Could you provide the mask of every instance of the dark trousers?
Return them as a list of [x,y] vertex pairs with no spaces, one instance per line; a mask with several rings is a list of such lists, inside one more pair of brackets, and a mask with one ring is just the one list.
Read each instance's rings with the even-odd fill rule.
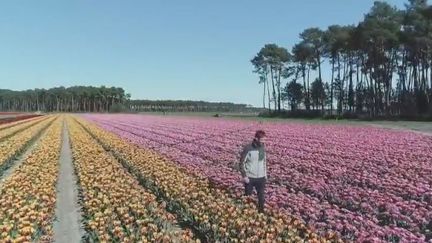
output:
[[257,192],[258,198],[258,209],[260,213],[264,212],[265,196],[265,190],[266,178],[264,177],[260,178],[249,178],[249,182],[247,185],[245,182],[245,194],[248,196],[252,194],[253,188],[255,188]]

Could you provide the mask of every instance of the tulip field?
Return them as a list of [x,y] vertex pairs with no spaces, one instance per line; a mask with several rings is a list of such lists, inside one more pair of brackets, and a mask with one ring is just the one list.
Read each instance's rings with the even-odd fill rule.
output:
[[332,125],[306,125],[299,123],[260,123],[253,121],[222,120],[206,118],[190,118],[125,115],[120,116],[104,115],[85,115],[86,119],[97,124],[102,128],[146,149],[150,149],[170,160],[189,174],[199,178],[207,178],[212,187],[229,191],[233,197],[241,197],[243,189],[236,166],[242,145],[250,141],[256,129],[263,129],[269,134],[266,142],[268,154],[269,178],[267,188],[267,205],[282,214],[296,217],[321,236],[333,231],[343,240],[368,241],[419,242],[430,240],[432,225],[432,138],[404,131],[393,131],[369,127]]
[[[54,114],[0,124],[0,242],[58,242],[58,234],[75,234],[85,242],[432,242],[432,136],[360,125],[322,124],[307,124],[299,122],[261,122],[257,120],[240,120],[216,118],[118,114]],[[239,156],[243,146],[251,141],[257,129],[266,131],[265,145],[267,153],[268,177],[266,189],[266,206],[264,214],[257,214],[256,196],[245,197],[238,165]],[[58,184],[66,172],[76,179],[69,185],[76,189],[75,207],[66,208]],[[64,213],[76,216],[79,230],[67,232],[60,231]],[[64,161],[70,161],[72,170],[64,171]],[[65,207],[69,212],[58,212]]]

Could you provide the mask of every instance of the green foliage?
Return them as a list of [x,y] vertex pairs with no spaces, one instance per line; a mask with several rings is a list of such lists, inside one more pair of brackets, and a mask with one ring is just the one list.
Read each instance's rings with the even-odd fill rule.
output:
[[283,92],[284,93],[283,97],[288,101],[291,106],[291,110],[296,110],[301,102],[304,96],[303,89],[302,85],[293,81],[292,81],[286,85]]
[[313,55],[313,51],[314,51],[311,46],[304,42],[300,42],[293,47],[292,52],[294,56],[294,61],[303,67],[301,67],[301,70],[303,70],[308,63],[313,62],[314,62]]
[[124,104],[118,103],[113,104],[110,108],[110,112],[115,113],[121,113],[128,112],[130,111],[128,107]]
[[[432,113],[432,7],[427,0],[409,0],[404,10],[399,9],[384,1],[376,1],[360,23],[356,25],[331,25],[324,31],[318,28],[308,28],[299,34],[301,40],[292,47],[292,59],[285,68],[287,75],[282,76],[287,84],[283,91],[283,97],[291,106],[291,110],[297,110],[299,106],[309,110],[311,105],[315,109],[319,108],[330,117],[336,114],[340,117],[354,117],[353,113],[362,116],[366,114],[371,117],[405,117],[422,116],[427,113]],[[326,78],[327,82],[323,82],[321,66],[327,60],[331,66],[331,77]],[[295,93],[300,93],[296,82],[302,83],[302,96],[299,100]],[[278,46],[273,44],[268,47],[269,53],[275,53]],[[257,56],[254,63],[265,58]],[[261,66],[261,70],[270,70]],[[269,74],[264,72],[261,78]],[[310,83],[311,76],[315,81]],[[337,113],[333,113],[335,106]]]
[[324,83],[319,79],[316,79],[312,84],[311,92],[312,104],[315,107],[322,107],[325,103],[326,99],[326,95],[324,87]]
[[271,80],[272,94],[270,97],[270,90],[268,90],[268,103],[269,109],[272,99],[274,102],[274,109],[280,111],[281,109],[282,94],[281,93],[281,78],[289,76],[290,71],[287,71],[287,67],[288,63],[292,61],[292,56],[286,49],[275,44],[266,44],[257,54],[251,61],[254,67],[254,72],[258,74],[260,78],[260,83],[264,84],[264,92],[263,97],[265,97],[265,86],[267,85],[268,89],[270,89],[269,86]]
[[99,87],[87,86],[75,86],[67,88],[61,86],[48,89],[37,89],[22,91],[0,90],[0,111],[33,111],[56,112],[106,112],[110,110],[112,105],[120,103],[125,103],[130,97],[130,95],[125,93],[124,89],[119,87],[107,87],[103,86]]

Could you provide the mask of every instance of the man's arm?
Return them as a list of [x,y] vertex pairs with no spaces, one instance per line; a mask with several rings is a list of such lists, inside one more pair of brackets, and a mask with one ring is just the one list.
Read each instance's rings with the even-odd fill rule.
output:
[[248,155],[248,146],[245,146],[243,149],[242,153],[241,151],[240,160],[239,167],[242,177],[246,177],[246,173],[244,164],[245,164],[247,153]]

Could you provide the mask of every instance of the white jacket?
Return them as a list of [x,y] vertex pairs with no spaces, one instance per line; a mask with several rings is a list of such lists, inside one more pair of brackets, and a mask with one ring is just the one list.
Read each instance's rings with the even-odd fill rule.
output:
[[250,145],[245,146],[241,155],[240,162],[240,170],[243,177],[256,178],[260,178],[267,177],[266,159],[266,155],[264,145],[258,146],[252,144],[248,144]]

